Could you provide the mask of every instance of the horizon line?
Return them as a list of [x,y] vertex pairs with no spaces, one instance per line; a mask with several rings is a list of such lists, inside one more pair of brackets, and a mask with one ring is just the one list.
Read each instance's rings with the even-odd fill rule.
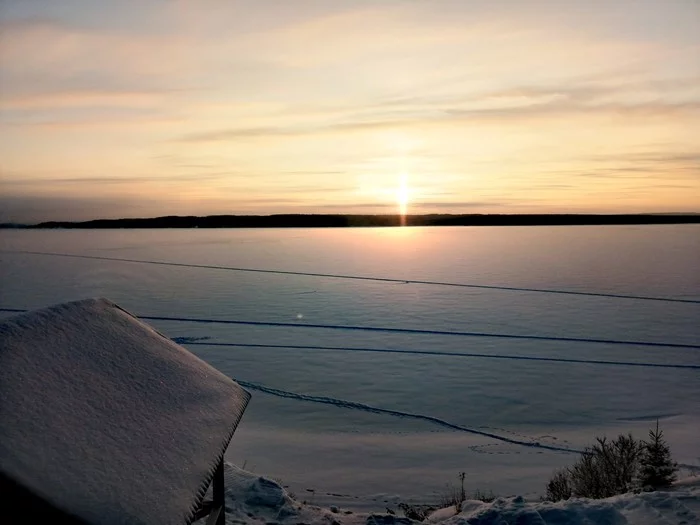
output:
[[[435,213],[413,214],[382,213],[378,214],[346,213],[283,213],[261,214],[167,215],[144,217],[99,218],[84,220],[52,220],[33,223],[1,222],[0,228],[47,228],[104,226],[111,224],[139,228],[138,223],[172,223],[168,225],[162,224],[154,227],[186,227],[185,222],[205,222],[191,227],[227,227],[222,221],[240,221],[228,227],[362,227],[382,226],[393,227],[411,226],[488,225],[563,225],[607,224],[636,224],[644,224],[653,219],[652,223],[689,223],[700,222],[700,212],[654,212],[632,213],[561,213]],[[287,219],[296,224],[285,225],[278,220]],[[586,219],[594,222],[587,223]]]

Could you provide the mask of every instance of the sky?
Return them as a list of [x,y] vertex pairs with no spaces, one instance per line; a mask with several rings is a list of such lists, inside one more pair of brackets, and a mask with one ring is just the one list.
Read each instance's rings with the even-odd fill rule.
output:
[[114,0],[0,0],[0,223],[173,215],[308,213],[520,213],[593,213],[700,212],[700,0]]

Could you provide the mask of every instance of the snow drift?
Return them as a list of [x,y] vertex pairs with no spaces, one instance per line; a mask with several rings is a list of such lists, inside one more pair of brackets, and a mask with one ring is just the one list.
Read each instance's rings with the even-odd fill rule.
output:
[[[602,500],[574,499],[563,502],[529,502],[521,497],[499,498],[491,503],[476,501],[466,501],[457,515],[453,507],[437,511],[426,519],[427,523],[447,525],[682,525],[700,524],[700,477],[676,486],[674,491],[622,495]],[[273,523],[281,525],[409,525],[416,522],[404,517],[387,513],[355,513],[334,507],[324,508],[303,503],[292,498],[279,483],[243,470],[230,464],[225,465],[227,523]]]

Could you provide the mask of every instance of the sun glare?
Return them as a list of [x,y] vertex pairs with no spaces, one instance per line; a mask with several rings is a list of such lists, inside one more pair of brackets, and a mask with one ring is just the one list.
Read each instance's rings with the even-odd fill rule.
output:
[[401,218],[401,225],[405,227],[409,198],[409,191],[407,181],[407,177],[404,173],[401,177],[399,186],[397,190],[397,198],[399,210],[399,214]]

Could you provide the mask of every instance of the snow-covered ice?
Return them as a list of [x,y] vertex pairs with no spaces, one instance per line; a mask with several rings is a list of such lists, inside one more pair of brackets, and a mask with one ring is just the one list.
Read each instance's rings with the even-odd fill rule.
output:
[[[693,348],[561,341],[563,337],[700,345],[700,273],[696,270],[700,243],[697,224],[674,227],[479,228],[304,230],[196,230],[0,231],[2,245],[0,307],[32,309],[91,296],[106,296],[139,316],[162,316],[174,319],[147,322],[253,392],[253,398],[226,456],[230,462],[281,480],[298,496],[314,490],[314,504],[363,511],[403,501],[435,501],[446,483],[455,483],[458,472],[467,471],[466,489],[537,500],[553,470],[574,462],[577,454],[518,444],[467,432],[476,430],[521,442],[581,450],[599,436],[630,432],[641,439],[658,418],[683,477],[700,468],[700,352]],[[255,268],[495,285],[493,289],[390,283],[207,269],[188,265]],[[434,335],[310,328],[306,324],[407,328],[435,331]],[[436,332],[479,332],[543,336],[543,340],[445,336]],[[189,318],[288,323],[279,327],[187,322]],[[603,293],[599,296],[538,293],[502,289],[498,286]],[[71,253],[99,260],[8,252],[14,251]],[[110,258],[171,262],[180,266],[120,262]],[[672,301],[618,298],[614,295],[665,297]]]

